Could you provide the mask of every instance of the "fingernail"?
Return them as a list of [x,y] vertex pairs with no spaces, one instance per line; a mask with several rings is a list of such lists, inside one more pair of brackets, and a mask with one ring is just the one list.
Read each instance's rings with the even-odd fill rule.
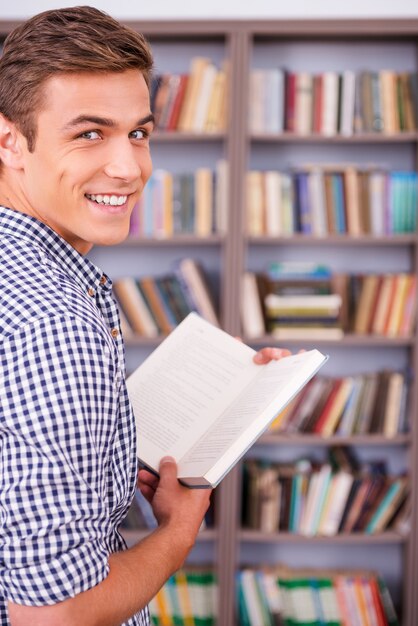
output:
[[175,461],[175,459],[173,457],[169,456],[165,456],[161,458],[160,465],[162,465],[166,463],[174,463]]

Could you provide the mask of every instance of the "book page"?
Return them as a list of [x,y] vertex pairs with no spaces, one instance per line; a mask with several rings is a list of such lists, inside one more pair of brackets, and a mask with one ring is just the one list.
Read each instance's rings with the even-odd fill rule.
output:
[[[275,416],[291,400],[301,387],[301,381],[306,382],[315,372],[324,361],[324,356],[316,350],[312,350],[277,361],[272,361],[264,367],[260,367],[257,374],[236,400],[227,407],[213,423],[205,434],[180,462],[179,468],[184,476],[202,475],[227,453],[238,439],[250,430],[252,434],[243,452],[254,437],[258,436],[266,426]],[[273,402],[273,406],[268,417],[264,414]]]
[[177,328],[128,379],[127,385],[137,422],[138,436],[138,457],[153,469],[157,469],[161,456],[168,454],[179,460],[193,444],[197,441],[259,372],[260,366],[253,364],[252,357],[255,351],[192,313]]

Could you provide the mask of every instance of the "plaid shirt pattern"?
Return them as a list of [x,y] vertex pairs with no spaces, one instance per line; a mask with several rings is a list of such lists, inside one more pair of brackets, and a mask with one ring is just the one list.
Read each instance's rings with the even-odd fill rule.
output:
[[[108,575],[108,555],[127,548],[117,530],[133,498],[137,470],[134,420],[125,385],[124,347],[110,279],[46,225],[31,217],[0,206],[0,625],[8,625],[7,601],[29,605],[45,605],[60,602],[96,585]],[[126,626],[147,626],[149,622],[148,608],[126,622]]]

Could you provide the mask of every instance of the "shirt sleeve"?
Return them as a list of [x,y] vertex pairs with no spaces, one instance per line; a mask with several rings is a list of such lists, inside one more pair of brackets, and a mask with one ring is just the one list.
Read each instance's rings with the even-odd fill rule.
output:
[[5,598],[16,603],[31,605],[53,604],[78,594],[101,582],[107,576],[109,551],[106,545],[108,514],[106,498],[107,463],[117,414],[116,371],[110,343],[100,333],[79,320],[69,317],[46,317],[22,328],[0,346],[0,530],[0,585]]

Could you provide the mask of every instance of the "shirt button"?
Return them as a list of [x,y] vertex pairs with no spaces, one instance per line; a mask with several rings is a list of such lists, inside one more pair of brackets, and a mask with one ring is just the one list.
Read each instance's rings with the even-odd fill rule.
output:
[[90,287],[88,290],[88,292],[87,292],[89,296],[93,297],[95,295],[95,291],[94,289]]
[[99,282],[100,282],[100,286],[101,284],[102,286],[106,284],[107,280],[105,276],[103,275],[102,275]]
[[119,332],[117,328],[113,328],[112,330],[111,328],[111,334],[114,339],[118,338]]

